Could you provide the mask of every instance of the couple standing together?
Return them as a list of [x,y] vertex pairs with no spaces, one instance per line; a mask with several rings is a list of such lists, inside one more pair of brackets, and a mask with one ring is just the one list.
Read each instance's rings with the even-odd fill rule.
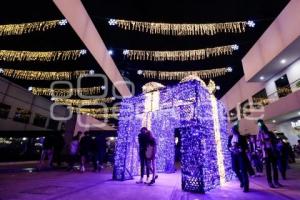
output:
[[[144,127],[140,130],[140,134],[138,136],[139,145],[139,149],[140,165],[141,169],[140,176],[141,174],[140,180],[135,183],[141,184],[139,183],[144,183],[143,180],[145,168],[146,166],[146,172],[147,178],[145,183],[151,185],[155,183],[155,179],[159,178],[156,174],[155,156],[156,154],[157,146],[155,138],[154,138],[152,133],[145,127]],[[148,182],[149,180],[150,174],[150,170],[152,174],[152,178],[150,182]]]

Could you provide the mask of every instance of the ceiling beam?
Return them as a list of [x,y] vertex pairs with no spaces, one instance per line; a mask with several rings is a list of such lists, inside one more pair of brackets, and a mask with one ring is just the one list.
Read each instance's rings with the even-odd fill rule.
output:
[[132,95],[125,81],[121,75],[118,69],[108,51],[101,37],[82,3],[80,0],[53,0],[55,4],[68,21],[68,22],[83,42],[86,47],[96,60],[107,76],[111,81],[122,96],[123,97],[128,97],[132,96]]

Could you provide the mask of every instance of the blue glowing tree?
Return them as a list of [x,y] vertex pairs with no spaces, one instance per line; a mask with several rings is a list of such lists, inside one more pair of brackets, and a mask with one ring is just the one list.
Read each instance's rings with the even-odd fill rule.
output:
[[123,100],[120,109],[118,135],[113,176],[113,180],[126,180],[139,173],[138,142],[137,137],[141,128],[145,126],[152,131],[157,141],[158,146],[156,163],[158,172],[170,173],[174,172],[175,146],[174,132],[177,127],[180,131],[182,143],[181,148],[182,158],[181,162],[182,178],[182,186],[183,190],[187,191],[203,193],[231,179],[233,175],[231,168],[231,158],[226,146],[227,136],[227,123],[224,106],[218,102],[210,90],[203,81],[198,81],[194,80],[158,90]]

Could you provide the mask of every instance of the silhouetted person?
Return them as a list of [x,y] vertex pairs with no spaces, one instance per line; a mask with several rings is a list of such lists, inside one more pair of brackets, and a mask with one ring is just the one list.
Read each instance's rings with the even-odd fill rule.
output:
[[57,163],[57,167],[60,167],[61,166],[62,158],[62,150],[64,149],[65,143],[64,138],[62,134],[59,134],[55,136],[54,149],[54,153],[53,160]]
[[[145,171],[146,161],[146,155],[145,155],[148,142],[148,137],[149,139],[147,132],[148,131],[146,127],[144,127],[140,130],[140,134],[138,136],[139,145],[139,149],[140,167],[141,168],[140,175],[140,180],[136,182],[139,183],[143,183],[143,179]],[[149,168],[147,168],[147,175],[149,175]]]
[[262,174],[263,172],[263,164],[259,156],[259,149],[257,144],[256,137],[255,135],[251,135],[248,142],[248,151],[251,162],[252,162],[256,169],[257,174]]
[[245,137],[241,136],[238,130],[238,126],[236,125],[231,128],[232,135],[229,136],[228,144],[228,148],[231,153],[232,163],[232,168],[233,170],[236,174],[240,182],[240,187],[243,188],[244,193],[249,191],[249,187],[248,166],[248,160],[246,152],[247,148],[247,142]]
[[286,180],[286,173],[288,164],[288,160],[289,148],[287,143],[282,140],[284,139],[279,138],[278,141],[277,145],[278,157],[278,165],[280,173],[281,173],[282,179]]
[[42,149],[42,151],[39,165],[39,169],[41,169],[43,165],[43,163],[47,156],[48,160],[47,167],[50,168],[52,167],[52,163],[54,147],[54,137],[53,135],[49,135],[47,136],[46,136],[43,142]]
[[91,137],[90,137],[88,132],[87,131],[83,134],[85,135],[80,139],[79,146],[79,151],[81,159],[81,163],[80,170],[81,172],[85,172],[85,164],[89,157],[89,153],[91,152],[92,142]]
[[[147,165],[147,169],[148,173],[150,170],[152,173],[152,178],[150,182],[149,181],[149,185],[151,185],[155,183],[155,180],[159,177],[156,174],[156,163],[155,159],[157,150],[157,145],[156,140],[153,135],[151,131],[147,131],[148,138],[148,142],[146,152]],[[147,179],[149,178],[149,174],[147,174]]]
[[79,138],[81,134],[81,132],[79,132],[75,137],[74,135],[68,149],[69,151],[69,163],[68,170],[72,170],[74,169],[74,165],[76,162],[78,158],[79,142]]
[[98,134],[93,142],[93,149],[94,147],[93,154],[93,161],[94,171],[100,171],[103,167],[105,154],[106,152],[106,141],[104,136],[100,133],[101,134]]
[[[258,120],[259,133],[257,137],[258,140],[260,144],[260,146],[263,152],[263,157],[265,161],[266,167],[267,180],[269,185],[271,188],[275,188],[275,186],[281,187],[282,185],[278,182],[278,178],[277,157],[277,150],[276,145],[277,143],[275,135],[271,132],[268,129],[264,123],[263,120]],[[273,172],[273,177],[272,174],[272,170]]]

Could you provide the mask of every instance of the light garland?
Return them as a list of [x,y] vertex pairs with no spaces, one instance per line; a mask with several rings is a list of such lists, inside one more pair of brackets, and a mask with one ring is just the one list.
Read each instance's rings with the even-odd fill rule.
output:
[[99,119],[118,119],[119,114],[114,113],[114,114],[107,113],[105,114],[93,114],[86,112],[80,112],[81,114],[85,114],[92,117]]
[[253,21],[246,21],[230,22],[220,23],[198,24],[185,24],[165,23],[143,22],[138,21],[126,20],[115,19],[111,19],[107,22],[112,26],[117,26],[122,29],[127,30],[131,30],[153,34],[170,35],[176,36],[199,35],[214,35],[218,33],[242,33],[246,31],[246,26],[253,27],[256,25]]
[[130,98],[123,99],[120,109],[119,119],[118,134],[113,175],[113,180],[126,180],[134,176],[139,174],[138,155],[137,151],[138,145],[137,136],[142,126],[146,126],[152,131],[157,143],[157,155],[156,164],[158,172],[163,172],[170,173],[174,172],[175,143],[174,136],[174,130],[179,127],[181,137],[182,189],[185,191],[198,192],[203,193],[229,180],[233,177],[233,173],[231,169],[231,163],[230,154],[226,147],[227,137],[227,122],[224,116],[224,108],[213,96],[205,85],[198,81],[189,81],[170,87],[166,87],[162,89]]
[[0,73],[3,73],[4,76],[13,78],[17,79],[32,80],[71,80],[72,78],[76,78],[85,76],[92,73],[92,70],[80,70],[69,72],[63,71],[65,72],[57,72],[37,71],[24,70],[6,69],[1,69],[0,67]]
[[108,97],[108,98],[90,99],[73,99],[55,98],[53,99],[56,104],[67,105],[76,106],[80,107],[86,105],[96,105],[104,103],[110,103],[114,101],[115,99],[115,97]]
[[5,61],[42,61],[47,62],[61,60],[75,60],[79,58],[82,55],[86,54],[86,49],[81,49],[83,50],[76,50],[56,51],[41,51],[43,52],[37,51],[22,51],[4,50],[0,50],[0,60]]
[[0,36],[13,35],[19,35],[26,34],[37,31],[45,31],[47,30],[56,28],[58,26],[62,26],[67,24],[67,20],[65,19],[61,20],[54,20],[37,22],[25,23],[20,24],[16,24],[0,25]]
[[147,70],[143,70],[142,72],[142,76],[143,74],[144,78],[150,78],[162,80],[180,80],[190,75],[192,75],[197,76],[204,79],[216,77],[226,75],[224,74],[228,73],[232,71],[232,68],[217,68],[215,69],[206,70],[190,71],[161,71]]
[[101,90],[100,86],[96,86],[98,87],[79,88],[60,89],[41,88],[37,87],[29,87],[29,91],[33,91],[31,92],[35,95],[56,96],[61,96],[76,95],[80,94],[84,95],[88,95],[99,94]]
[[232,55],[233,51],[238,50],[238,45],[234,44],[235,45],[229,45],[210,48],[191,50],[168,51],[160,51],[138,50],[123,50],[123,53],[125,57],[130,59],[131,60],[140,60],[161,61],[187,61],[202,60],[207,58],[225,55]]
[[111,107],[95,108],[85,108],[71,107],[72,112],[82,113],[99,114],[104,114],[110,112],[117,112],[119,111],[119,107]]

